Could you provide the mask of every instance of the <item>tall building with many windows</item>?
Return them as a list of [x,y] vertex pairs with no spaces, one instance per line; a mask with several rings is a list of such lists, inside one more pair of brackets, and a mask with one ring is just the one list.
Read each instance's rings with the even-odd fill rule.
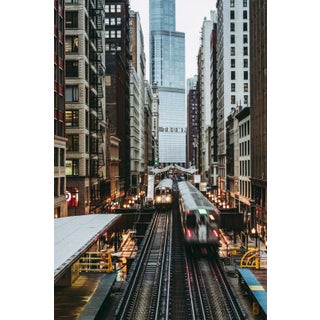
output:
[[218,135],[217,139],[218,151],[218,159],[219,189],[223,193],[225,192],[227,179],[227,161],[226,124],[229,116],[232,110],[239,106],[250,106],[250,75],[249,66],[250,54],[249,50],[250,46],[249,33],[249,0],[218,0],[216,5],[218,14],[217,33],[217,129]]
[[110,121],[110,135],[119,139],[119,177],[110,176],[113,181],[116,189],[111,191],[113,200],[118,200],[124,197],[125,193],[130,189],[130,112],[130,77],[129,62],[131,58],[129,45],[130,41],[130,28],[129,23],[130,19],[129,4],[129,0],[104,0],[105,24],[105,50],[106,72],[106,109],[108,117]]
[[252,199],[255,206],[255,222],[258,234],[265,242],[267,239],[267,0],[260,0],[254,1],[250,0],[250,49],[251,53],[250,60],[251,88],[251,171]]
[[140,192],[140,186],[144,178],[145,166],[147,165],[145,161],[146,150],[145,137],[145,100],[147,88],[145,84],[145,75],[146,59],[144,49],[144,40],[141,26],[139,13],[131,10],[130,15],[130,52],[132,59],[130,63],[130,177],[130,189],[132,194],[136,194]]
[[82,0],[75,1],[71,0],[66,0],[65,13],[65,89],[66,111],[65,115],[67,143],[66,165],[67,187],[69,215],[85,214],[97,210],[103,203],[107,196],[106,182],[106,119],[104,93],[105,89],[104,82],[105,69],[104,58],[104,9],[102,0],[94,0],[90,1]]
[[176,32],[175,17],[175,0],[149,0],[150,34],[149,38],[150,44],[150,83],[157,83],[159,95],[159,163],[164,166],[174,163],[186,166],[186,113],[185,80],[185,34],[181,32]]
[[65,110],[64,69],[65,60],[64,47],[64,26],[65,20],[64,1],[55,1],[54,6],[54,217],[56,218],[66,216],[68,215],[66,198],[65,194],[66,188],[66,180],[65,165],[66,149],[65,122]]

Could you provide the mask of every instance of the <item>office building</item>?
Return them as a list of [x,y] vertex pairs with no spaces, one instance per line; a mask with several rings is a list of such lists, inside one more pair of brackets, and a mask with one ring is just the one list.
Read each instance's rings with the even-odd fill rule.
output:
[[258,0],[256,1],[250,1],[250,66],[251,88],[251,173],[252,195],[253,204],[255,207],[255,223],[257,232],[263,241],[267,241],[267,0]]
[[105,72],[104,55],[104,11],[103,2],[99,0],[93,1],[78,0],[78,1],[67,0],[65,8],[65,88],[66,110],[65,116],[67,143],[66,165],[67,185],[67,196],[72,199],[68,203],[69,215],[86,214],[92,212],[97,212],[107,197],[106,156],[106,132],[105,93],[104,76]]
[[57,218],[69,215],[68,214],[66,198],[66,179],[65,166],[66,148],[65,121],[65,99],[64,82],[65,73],[64,66],[65,62],[64,43],[64,26],[65,20],[64,1],[55,1],[54,4],[54,217]]
[[105,50],[106,72],[105,84],[106,86],[106,109],[108,117],[110,121],[110,134],[118,139],[119,143],[119,175],[110,177],[112,180],[112,184],[116,189],[110,190],[113,195],[113,200],[118,200],[124,197],[126,192],[130,189],[130,100],[129,92],[130,88],[129,62],[131,58],[129,50],[130,36],[129,29],[130,31],[129,21],[130,17],[129,8],[129,0],[107,0],[104,5],[105,19]]
[[186,165],[186,108],[185,85],[185,34],[181,32],[176,32],[175,19],[175,0],[149,0],[149,26],[150,33],[149,37],[150,45],[150,83],[156,83],[158,87],[159,99],[159,161],[160,165],[165,166],[175,163],[184,166]]
[[146,163],[146,151],[148,151],[144,148],[149,146],[145,144],[145,114],[150,108],[150,104],[145,104],[146,95],[145,92],[147,90],[145,80],[145,73],[146,59],[144,49],[144,40],[141,26],[140,17],[138,12],[130,11],[130,48],[130,53],[132,57],[130,64],[130,173],[131,177],[130,182],[130,187],[131,193],[135,195],[140,192],[140,185],[144,179],[144,175]]
[[246,0],[239,1],[231,0],[218,0],[216,5],[218,17],[217,28],[217,129],[218,159],[219,189],[222,197],[225,197],[225,192],[227,188],[227,167],[226,151],[227,146],[226,141],[226,123],[233,107],[242,106],[250,106],[250,79],[249,62],[250,58],[249,19],[249,2]]

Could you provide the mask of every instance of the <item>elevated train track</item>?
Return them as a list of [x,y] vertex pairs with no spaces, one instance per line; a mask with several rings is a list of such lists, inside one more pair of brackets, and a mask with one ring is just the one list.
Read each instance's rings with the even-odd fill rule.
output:
[[199,254],[199,250],[189,247],[185,249],[182,239],[183,239],[180,221],[178,203],[175,196],[172,210],[161,211],[156,214],[151,222],[139,253],[131,268],[127,285],[113,319],[225,319],[246,319],[244,314],[227,281],[214,249],[207,247],[206,254]]
[[137,257],[134,265],[132,265],[133,271],[128,280],[129,282],[122,299],[116,312],[115,319],[153,319],[168,318],[168,283],[168,277],[164,277],[169,273],[170,251],[171,245],[170,241],[171,235],[171,215],[164,212],[160,212],[155,215],[151,223],[139,255]]

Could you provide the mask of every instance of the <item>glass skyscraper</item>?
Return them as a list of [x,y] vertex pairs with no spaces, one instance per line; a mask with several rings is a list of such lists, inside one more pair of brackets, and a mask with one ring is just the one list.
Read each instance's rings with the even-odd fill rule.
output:
[[185,91],[185,33],[175,31],[175,0],[149,0],[150,34],[150,79],[151,83],[157,83],[159,91],[159,163],[165,166],[174,163],[185,166],[186,164],[186,114]]

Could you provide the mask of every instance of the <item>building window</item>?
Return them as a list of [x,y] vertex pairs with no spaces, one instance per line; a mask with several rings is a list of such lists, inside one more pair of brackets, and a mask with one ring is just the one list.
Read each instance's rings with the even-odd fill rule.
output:
[[235,55],[235,47],[230,47],[230,55],[233,56]]
[[79,135],[77,134],[70,134],[72,135],[67,135],[68,140],[67,141],[67,151],[78,152],[79,150]]
[[117,25],[121,25],[121,17],[117,17],[116,19],[116,23]]
[[115,30],[111,30],[110,33],[110,38],[115,38],[116,35]]
[[65,74],[66,72],[66,77],[78,77],[79,72],[78,71],[78,61],[74,60],[67,60],[66,63],[66,69]]
[[231,68],[235,68],[235,59],[231,59]]
[[243,55],[246,56],[248,55],[248,47],[243,47]]
[[64,166],[65,164],[65,151],[62,147],[60,150],[60,166]]
[[66,160],[66,175],[69,176],[78,176],[79,174],[79,160],[77,159],[68,159],[70,160]]
[[64,96],[63,95],[59,95],[59,110],[63,112],[64,110]]
[[109,5],[105,5],[105,13],[109,13]]
[[66,11],[65,16],[66,14],[65,24],[67,29],[68,28],[78,28],[78,11]]
[[248,105],[248,95],[244,95],[244,104],[247,105]]
[[78,127],[79,125],[79,111],[77,110],[73,110],[71,111],[69,110],[65,112],[66,126],[69,127]]
[[64,195],[65,191],[65,179],[66,178],[62,177],[60,179],[60,195]]
[[243,31],[248,31],[247,24],[245,21],[243,24]]
[[248,80],[248,71],[244,71],[244,80]]
[[58,186],[58,178],[54,178],[54,196],[57,197],[58,195],[58,189],[59,191]]
[[110,19],[110,25],[114,26],[116,23],[116,19],[117,18],[113,17],[111,18]]
[[235,71],[231,71],[231,80],[235,80]]
[[59,149],[56,147],[54,147],[54,166],[58,166],[59,165],[58,160],[58,155]]
[[59,85],[63,86],[64,80],[64,74],[63,70],[59,68],[59,74],[58,81]]
[[86,172],[86,176],[90,175],[89,174],[89,161],[90,160],[86,159],[86,164],[85,162],[86,169],[85,167]]
[[247,0],[243,0],[243,7],[247,7]]
[[235,35],[233,34],[231,35],[230,36],[230,43],[233,44],[235,43]]
[[234,0],[230,0],[230,7],[234,7],[234,4],[235,6]]
[[232,21],[235,17],[235,12],[236,11],[232,10],[230,12],[230,18]]
[[245,11],[247,10],[243,11],[243,19],[247,19],[247,11]]
[[117,38],[121,38],[121,30],[117,30]]
[[65,47],[66,54],[67,53],[78,52],[79,44],[79,40],[78,36],[66,36]]
[[244,44],[248,43],[248,36],[249,35],[245,34],[243,36],[243,42]]
[[115,5],[110,5],[110,11],[111,13],[115,13]]
[[117,9],[117,13],[121,13],[121,5],[118,4],[116,8]]
[[85,137],[85,152],[88,153],[89,153],[89,137],[87,134]]
[[66,89],[66,102],[78,102],[79,100],[79,90],[78,85],[75,85],[69,86],[67,84]]
[[87,111],[85,111],[85,128],[88,129],[89,127],[89,112]]
[[64,131],[65,127],[65,123],[63,121],[59,121],[58,128],[58,135],[63,136],[65,135],[65,129]]
[[244,68],[248,68],[248,59],[244,59],[243,62],[243,66]]
[[62,43],[60,41],[59,44],[59,57],[62,59],[64,56],[64,47]]
[[248,83],[244,83],[244,92],[248,92]]
[[231,92],[235,92],[236,90],[236,84],[235,83],[231,83]]
[[231,95],[231,104],[235,104],[235,99],[236,99],[235,95]]
[[230,31],[235,31],[235,23],[231,22],[230,25]]
[[68,4],[74,4],[78,3],[78,0],[65,0],[65,3]]

